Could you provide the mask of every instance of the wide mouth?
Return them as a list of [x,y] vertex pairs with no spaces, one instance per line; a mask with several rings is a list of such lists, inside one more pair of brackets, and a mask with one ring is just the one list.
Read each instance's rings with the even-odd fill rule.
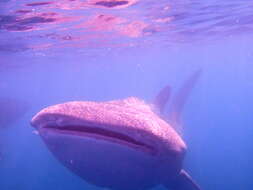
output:
[[146,152],[153,154],[157,153],[156,152],[155,149],[151,146],[147,144],[133,138],[127,135],[121,133],[106,129],[92,126],[93,127],[85,126],[78,126],[73,125],[69,126],[60,126],[62,127],[48,126],[42,128],[45,129],[59,133],[63,134],[79,136],[84,137],[94,138],[95,139],[109,141],[115,143],[121,144]]

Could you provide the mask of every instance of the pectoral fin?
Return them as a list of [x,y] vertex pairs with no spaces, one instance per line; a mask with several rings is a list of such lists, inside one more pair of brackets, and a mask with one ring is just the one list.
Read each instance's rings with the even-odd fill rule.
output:
[[172,180],[168,181],[168,183],[164,184],[165,187],[171,190],[201,190],[199,186],[195,183],[188,173],[184,170],[181,170],[180,174],[175,178]]

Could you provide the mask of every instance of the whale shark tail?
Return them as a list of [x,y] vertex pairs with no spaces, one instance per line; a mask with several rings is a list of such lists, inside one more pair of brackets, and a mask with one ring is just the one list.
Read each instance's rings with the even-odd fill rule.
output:
[[182,126],[181,117],[183,109],[190,95],[190,93],[194,87],[201,74],[202,70],[200,69],[193,73],[193,75],[187,80],[186,80],[182,86],[175,95],[175,97],[171,104],[170,111],[168,117],[167,117],[170,124],[180,133],[182,133]]
[[181,171],[177,177],[171,180],[164,184],[165,187],[171,190],[201,190],[200,188],[194,181],[191,177],[185,170],[181,170]]

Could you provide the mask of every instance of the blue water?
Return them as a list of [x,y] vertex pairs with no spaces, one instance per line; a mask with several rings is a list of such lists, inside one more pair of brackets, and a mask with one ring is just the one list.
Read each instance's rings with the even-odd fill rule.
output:
[[[118,7],[108,8],[90,5],[85,1],[77,0],[47,1],[43,3],[33,0],[28,1],[2,0],[0,4],[0,138],[0,190],[43,190],[47,189],[62,190],[98,190],[103,189],[89,184],[72,173],[63,166],[53,157],[39,137],[34,133],[30,123],[32,116],[46,106],[73,100],[81,100],[102,101],[125,98],[131,96],[139,97],[150,103],[160,89],[170,83],[174,93],[193,72],[201,68],[203,72],[189,99],[182,116],[183,124],[183,137],[188,146],[188,152],[185,159],[185,167],[204,190],[253,190],[253,167],[253,116],[253,64],[253,2],[247,0],[221,1],[209,0],[204,2],[191,0],[168,1],[140,0],[127,7]],[[166,189],[161,186],[153,189],[160,190]]]

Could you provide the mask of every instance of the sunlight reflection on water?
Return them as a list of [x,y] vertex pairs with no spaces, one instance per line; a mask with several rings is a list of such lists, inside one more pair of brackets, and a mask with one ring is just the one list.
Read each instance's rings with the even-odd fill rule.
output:
[[13,0],[2,2],[3,9],[0,18],[0,33],[11,32],[9,39],[23,38],[27,45],[27,49],[40,49],[72,47],[83,47],[81,48],[132,46],[139,44],[151,45],[155,43],[188,43],[194,41],[200,41],[232,36],[239,34],[252,32],[252,7],[250,1],[246,1],[242,4],[238,1],[231,2],[231,1],[216,2],[216,1],[201,2],[185,0],[186,1],[167,1],[163,0],[158,3],[150,0],[143,1],[131,0],[90,0],[86,1],[78,0],[48,1],[30,1],[25,3],[20,1]]

